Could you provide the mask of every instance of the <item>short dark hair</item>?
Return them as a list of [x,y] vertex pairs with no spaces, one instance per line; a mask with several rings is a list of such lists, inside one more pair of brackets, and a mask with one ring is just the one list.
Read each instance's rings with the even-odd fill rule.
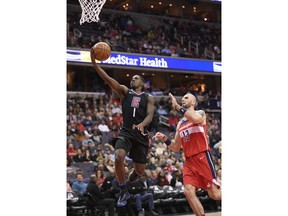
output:
[[145,83],[145,80],[142,76],[138,75],[142,82]]
[[138,75],[140,79],[144,84],[142,87],[142,91],[143,91],[147,90],[145,88],[145,80],[142,76]]

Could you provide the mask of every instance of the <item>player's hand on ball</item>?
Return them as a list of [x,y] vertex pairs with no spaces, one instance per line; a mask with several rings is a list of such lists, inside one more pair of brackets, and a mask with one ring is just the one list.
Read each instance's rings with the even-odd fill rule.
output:
[[109,45],[107,43],[103,42],[99,42],[97,43],[92,47],[93,51],[93,54],[92,52],[94,59],[95,59],[99,61],[104,61],[106,60],[110,57],[111,53],[111,49]]

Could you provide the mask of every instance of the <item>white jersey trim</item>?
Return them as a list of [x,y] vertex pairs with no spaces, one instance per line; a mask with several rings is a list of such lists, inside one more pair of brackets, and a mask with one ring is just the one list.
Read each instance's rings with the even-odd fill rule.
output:
[[[179,131],[183,130],[188,131],[189,134],[196,133],[200,133],[198,132],[203,133],[204,133],[204,129],[203,126],[193,126],[191,127],[190,127],[186,130],[184,129],[185,127],[180,128]],[[180,133],[180,137],[182,138],[186,135],[184,133]]]

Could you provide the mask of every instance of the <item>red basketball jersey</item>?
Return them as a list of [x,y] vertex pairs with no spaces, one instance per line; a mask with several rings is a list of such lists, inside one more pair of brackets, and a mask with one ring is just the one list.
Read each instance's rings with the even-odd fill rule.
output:
[[210,150],[207,139],[206,126],[207,125],[196,124],[192,123],[187,120],[182,119],[180,125],[178,129],[178,133],[182,140],[182,146],[184,151],[185,157],[189,157],[200,153],[205,151]]

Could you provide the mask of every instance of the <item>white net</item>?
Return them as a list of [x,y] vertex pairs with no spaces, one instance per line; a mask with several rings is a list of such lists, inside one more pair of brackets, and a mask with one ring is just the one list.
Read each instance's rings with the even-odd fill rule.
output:
[[81,14],[80,25],[81,25],[85,22],[91,23],[92,22],[98,22],[99,20],[99,15],[103,6],[105,5],[106,0],[79,0],[82,10],[82,16]]

